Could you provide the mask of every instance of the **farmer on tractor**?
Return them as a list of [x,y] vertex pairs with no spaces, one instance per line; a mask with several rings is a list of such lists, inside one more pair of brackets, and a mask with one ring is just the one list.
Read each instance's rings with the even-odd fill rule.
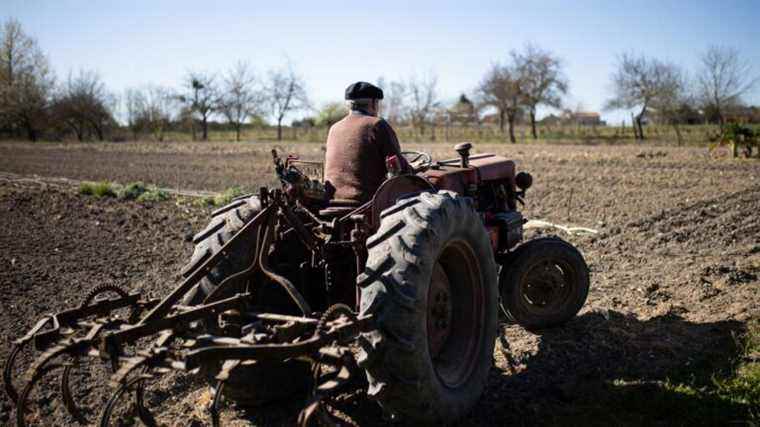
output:
[[349,108],[349,114],[330,128],[327,140],[324,168],[324,177],[326,186],[334,189],[333,199],[337,202],[343,201],[356,204],[368,201],[387,177],[386,157],[396,156],[401,172],[411,172],[411,166],[401,154],[400,146],[395,132],[385,120],[378,117],[380,102],[383,98],[383,90],[369,83],[360,81],[346,87],[345,95]]

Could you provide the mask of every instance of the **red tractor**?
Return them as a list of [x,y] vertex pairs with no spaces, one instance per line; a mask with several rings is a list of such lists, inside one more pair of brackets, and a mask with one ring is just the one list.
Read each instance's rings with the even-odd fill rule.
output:
[[[208,377],[216,393],[210,409],[215,424],[222,397],[249,406],[311,390],[298,420],[304,425],[330,417],[326,408],[339,396],[362,387],[392,418],[427,423],[448,423],[465,415],[482,395],[492,363],[499,313],[531,330],[555,326],[573,317],[584,304],[589,288],[589,272],[582,256],[572,245],[556,237],[540,238],[521,243],[525,221],[518,208],[533,180],[526,172],[516,173],[513,161],[493,154],[470,155],[471,144],[456,145],[459,158],[434,162],[426,152],[404,152],[416,173],[399,175],[398,158],[387,158],[389,176],[368,203],[329,199],[324,182],[310,178],[304,171],[313,165],[290,157],[281,160],[273,151],[275,168],[283,188],[261,189],[258,195],[247,195],[212,213],[212,222],[194,237],[195,253],[183,272],[184,281],[162,300],[153,300],[115,288],[97,288],[80,307],[43,318],[32,331],[18,341],[5,369],[6,391],[17,404],[17,424],[25,426],[29,391],[61,357],[98,357],[111,364],[116,391],[101,413],[101,425],[108,425],[119,398],[135,391],[137,416],[148,425],[156,423],[141,395],[149,380],[170,371],[184,371]],[[12,377],[15,354],[31,341],[42,354],[30,368],[24,388],[17,388]],[[67,368],[64,372],[64,403],[75,418],[82,419],[82,411],[71,398]],[[116,309],[132,308],[130,318],[115,316]],[[146,337],[155,337],[146,349]]]

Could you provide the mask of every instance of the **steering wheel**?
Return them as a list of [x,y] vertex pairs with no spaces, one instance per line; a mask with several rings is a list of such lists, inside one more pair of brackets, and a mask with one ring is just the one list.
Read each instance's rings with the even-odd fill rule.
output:
[[414,173],[422,172],[430,168],[433,162],[430,154],[425,152],[419,151],[402,151],[401,155],[405,157],[407,161],[413,169]]

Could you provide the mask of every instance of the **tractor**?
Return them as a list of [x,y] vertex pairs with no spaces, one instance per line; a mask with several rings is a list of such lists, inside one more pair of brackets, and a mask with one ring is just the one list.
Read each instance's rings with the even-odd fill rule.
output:
[[[463,417],[483,393],[491,366],[500,316],[534,331],[558,325],[575,316],[585,302],[589,287],[589,270],[579,250],[555,236],[523,241],[524,218],[518,208],[532,184],[531,174],[516,171],[515,162],[495,154],[471,154],[472,145],[464,142],[454,147],[458,157],[436,161],[425,152],[402,152],[415,171],[402,174],[398,156],[386,158],[388,177],[367,203],[331,198],[330,184],[317,177],[320,164],[272,152],[274,168],[282,186],[243,196],[213,212],[211,222],[193,238],[195,253],[181,273],[182,282],[160,300],[112,286],[97,287],[75,308],[45,316],[24,337],[17,339],[4,368],[5,391],[16,404],[16,421],[20,427],[30,422],[29,393],[51,371],[62,368],[61,391],[65,407],[78,422],[93,422],[74,400],[69,376],[83,358],[104,363],[111,371],[113,394],[98,414],[102,427],[115,423],[119,398],[136,396],[131,410],[146,426],[157,423],[143,396],[147,383],[171,372],[186,372],[208,380],[214,397],[208,407],[213,425],[218,425],[221,402],[228,400],[247,407],[301,395],[306,402],[297,419],[301,426],[331,422],[329,407],[360,390],[378,403],[390,418],[414,423],[447,424]],[[20,381],[14,376],[17,354],[32,344],[40,354]]]

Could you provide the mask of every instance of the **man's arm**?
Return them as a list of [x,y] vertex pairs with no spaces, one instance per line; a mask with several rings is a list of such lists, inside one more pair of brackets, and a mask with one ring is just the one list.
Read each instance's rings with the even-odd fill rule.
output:
[[413,169],[404,156],[402,156],[399,142],[396,133],[388,123],[384,120],[380,120],[375,127],[375,139],[379,150],[384,159],[395,154],[397,156],[400,162],[403,173],[412,173]]

